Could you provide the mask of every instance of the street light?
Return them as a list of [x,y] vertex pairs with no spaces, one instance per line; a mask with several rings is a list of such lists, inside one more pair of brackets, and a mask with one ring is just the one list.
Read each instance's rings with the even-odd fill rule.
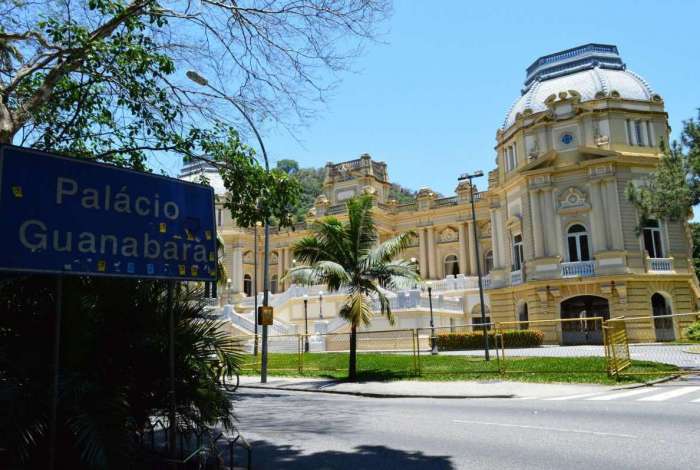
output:
[[254,256],[254,273],[253,280],[254,288],[253,286],[254,300],[254,342],[253,353],[255,357],[257,357],[258,351],[258,322],[257,318],[258,302],[258,229],[262,226],[262,222],[256,221],[254,225],[254,248],[253,252]]
[[427,291],[428,289],[429,304],[430,316],[431,338],[431,355],[437,355],[438,353],[437,344],[435,334],[434,322],[432,300],[432,281],[426,281]]
[[[252,120],[242,106],[230,97],[210,84],[207,79],[197,72],[193,70],[189,70],[185,74],[190,80],[199,85],[208,88],[224,99],[230,102],[243,116],[253,131],[258,141],[264,158],[265,169],[269,174],[269,162],[266,150],[261,137],[257,129]],[[269,220],[264,220],[264,248],[263,271],[263,306],[267,308],[269,300]],[[262,332],[261,383],[267,383],[268,343],[267,345],[268,330],[267,325],[263,325]]]
[[309,352],[309,348],[308,325],[308,294],[304,294],[303,297],[304,307],[304,311],[305,333],[305,352]]
[[467,173],[462,174],[458,179],[460,182],[468,179],[470,186],[470,197],[472,216],[473,233],[479,289],[481,312],[482,329],[484,338],[484,356],[486,361],[490,361],[489,350],[489,341],[485,313],[485,305],[483,289],[483,284],[481,267],[479,249],[479,244],[477,231],[475,207],[474,196],[474,186],[472,180],[483,176],[483,171],[479,170],[471,174]]
[[319,319],[323,320],[322,305],[323,295],[323,291],[319,291]]

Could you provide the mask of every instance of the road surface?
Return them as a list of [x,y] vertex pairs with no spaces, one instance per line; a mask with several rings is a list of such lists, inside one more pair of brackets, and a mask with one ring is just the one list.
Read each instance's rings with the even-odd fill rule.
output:
[[269,390],[240,389],[235,405],[241,431],[254,445],[254,469],[402,469],[496,469],[500,470],[549,469],[584,470],[623,469],[700,469],[700,380],[693,379],[638,389],[541,397],[533,396],[508,399],[387,399]]

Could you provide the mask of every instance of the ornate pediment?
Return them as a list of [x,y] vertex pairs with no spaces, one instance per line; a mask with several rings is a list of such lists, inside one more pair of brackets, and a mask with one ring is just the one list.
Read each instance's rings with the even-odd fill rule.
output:
[[559,196],[559,214],[567,214],[590,210],[590,205],[587,201],[586,193],[575,187],[570,187]]
[[447,243],[451,242],[458,241],[459,236],[457,230],[452,227],[448,227],[444,229],[439,233],[439,243]]

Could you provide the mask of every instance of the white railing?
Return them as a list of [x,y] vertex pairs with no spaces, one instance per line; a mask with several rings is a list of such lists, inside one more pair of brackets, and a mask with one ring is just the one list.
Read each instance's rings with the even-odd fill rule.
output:
[[579,261],[577,262],[566,262],[560,263],[561,273],[561,278],[582,277],[587,277],[595,275],[595,261]]
[[513,271],[510,273],[511,285],[518,285],[522,283],[523,279],[522,270],[516,270],[518,271]]
[[673,258],[648,258],[648,270],[652,272],[673,272]]
[[[491,277],[487,275],[487,276],[482,277],[482,287],[485,289],[490,289],[492,284]],[[478,280],[477,282],[477,289],[478,287]]]
[[476,289],[478,288],[478,278],[475,276],[465,276],[460,274],[456,276],[448,275],[445,279],[421,282],[419,287],[422,289],[427,290],[428,282],[430,283],[433,292],[457,290]]

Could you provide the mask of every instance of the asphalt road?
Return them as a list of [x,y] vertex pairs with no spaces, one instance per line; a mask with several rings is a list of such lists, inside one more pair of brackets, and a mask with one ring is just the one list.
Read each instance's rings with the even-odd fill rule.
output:
[[[388,399],[330,395],[314,393],[240,389],[235,405],[241,431],[254,445],[254,469],[397,469],[401,470],[494,469],[502,470],[547,469],[585,470],[620,469],[700,469],[700,404],[697,383],[671,384],[650,388],[635,392],[609,392],[604,396],[509,399]],[[682,388],[693,385],[693,390]]]

